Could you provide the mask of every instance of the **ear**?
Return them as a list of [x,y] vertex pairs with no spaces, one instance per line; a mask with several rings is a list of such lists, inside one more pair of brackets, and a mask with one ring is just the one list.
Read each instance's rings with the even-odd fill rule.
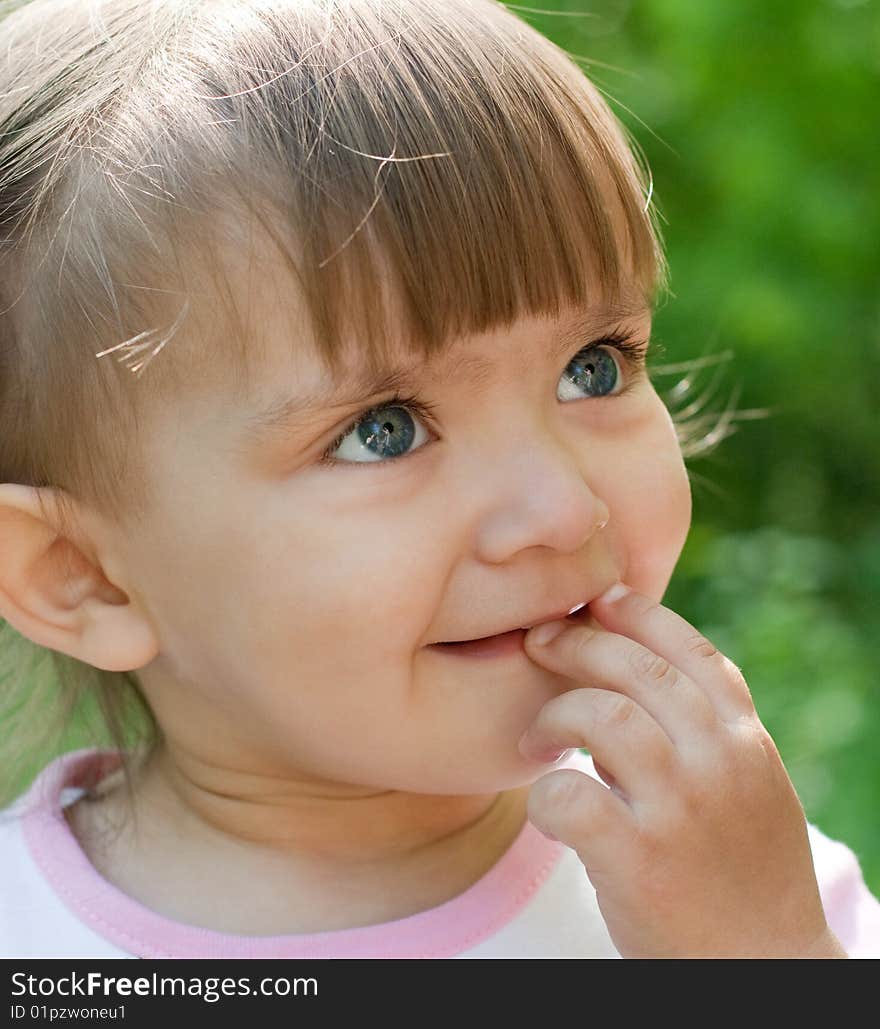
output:
[[151,662],[158,652],[158,643],[149,618],[126,594],[109,581],[102,568],[95,540],[84,535],[83,522],[77,521],[76,540],[63,536],[59,528],[57,490],[2,483],[0,487],[0,615],[20,633],[42,647],[65,653],[99,669],[111,671],[135,670]]

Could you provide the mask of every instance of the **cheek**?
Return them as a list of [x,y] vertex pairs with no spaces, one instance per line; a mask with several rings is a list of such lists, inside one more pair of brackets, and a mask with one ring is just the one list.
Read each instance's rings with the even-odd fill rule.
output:
[[615,528],[614,539],[620,549],[621,569],[632,587],[660,601],[666,589],[687,538],[692,516],[692,501],[689,478],[670,422],[667,432],[651,434],[641,446],[637,460],[621,461],[619,467],[626,472],[616,480],[609,503]]
[[242,592],[251,596],[254,608],[272,613],[253,628],[274,651],[295,646],[298,652],[336,670],[383,660],[383,656],[399,653],[402,639],[410,641],[424,630],[426,598],[432,595],[430,585],[440,574],[432,570],[432,550],[425,548],[425,534],[429,529],[422,520],[362,510],[298,521],[294,531],[282,538],[255,543],[261,555],[245,574]]

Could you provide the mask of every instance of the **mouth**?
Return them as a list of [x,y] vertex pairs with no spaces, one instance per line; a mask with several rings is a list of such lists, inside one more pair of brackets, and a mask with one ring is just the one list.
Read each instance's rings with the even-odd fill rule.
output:
[[575,622],[589,618],[588,601],[577,605],[568,612],[544,617],[528,626],[517,628],[485,637],[459,641],[440,642],[429,645],[429,649],[464,657],[498,657],[525,652],[523,644],[527,631],[535,625],[550,621],[563,619]]

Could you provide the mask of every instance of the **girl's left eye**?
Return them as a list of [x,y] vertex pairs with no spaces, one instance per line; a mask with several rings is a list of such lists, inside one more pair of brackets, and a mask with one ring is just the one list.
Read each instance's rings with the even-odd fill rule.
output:
[[[423,419],[430,423],[434,407],[417,398],[398,395],[360,414],[333,442],[321,457],[321,463],[331,465],[357,465],[387,463],[386,458],[399,460],[411,454],[430,438],[419,422]],[[627,393],[645,362],[648,344],[613,335],[580,350],[565,368],[557,395],[560,400],[585,399],[584,389],[595,398],[622,396]],[[620,369],[622,363],[629,376],[629,382],[620,389],[615,389],[623,379]],[[611,350],[617,350],[620,360],[612,355]],[[417,414],[418,421],[414,421],[409,412]]]
[[609,396],[619,394],[622,390],[616,388],[623,380],[618,363],[607,347],[591,346],[579,352],[569,363],[563,373],[563,381],[556,394],[560,400],[583,399],[582,389],[589,391],[595,396]]

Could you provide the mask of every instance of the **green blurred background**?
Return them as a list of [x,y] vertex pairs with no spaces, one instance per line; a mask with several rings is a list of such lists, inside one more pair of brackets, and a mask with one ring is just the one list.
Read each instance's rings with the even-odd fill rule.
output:
[[[880,420],[880,205],[877,198],[880,181],[880,11],[873,0],[743,0],[717,4],[668,0],[537,0],[551,15],[507,5],[576,58],[635,137],[651,168],[669,259],[673,294],[656,314],[654,337],[665,345],[665,365],[696,358],[712,359],[693,374],[694,390],[684,401],[704,400],[703,414],[734,407],[733,434],[689,461],[694,495],[694,526],[664,601],[700,629],[744,671],[761,717],[776,741],[812,823],[855,849],[872,892],[880,896]],[[657,366],[654,384],[673,410],[684,405],[669,393],[684,373]]]

